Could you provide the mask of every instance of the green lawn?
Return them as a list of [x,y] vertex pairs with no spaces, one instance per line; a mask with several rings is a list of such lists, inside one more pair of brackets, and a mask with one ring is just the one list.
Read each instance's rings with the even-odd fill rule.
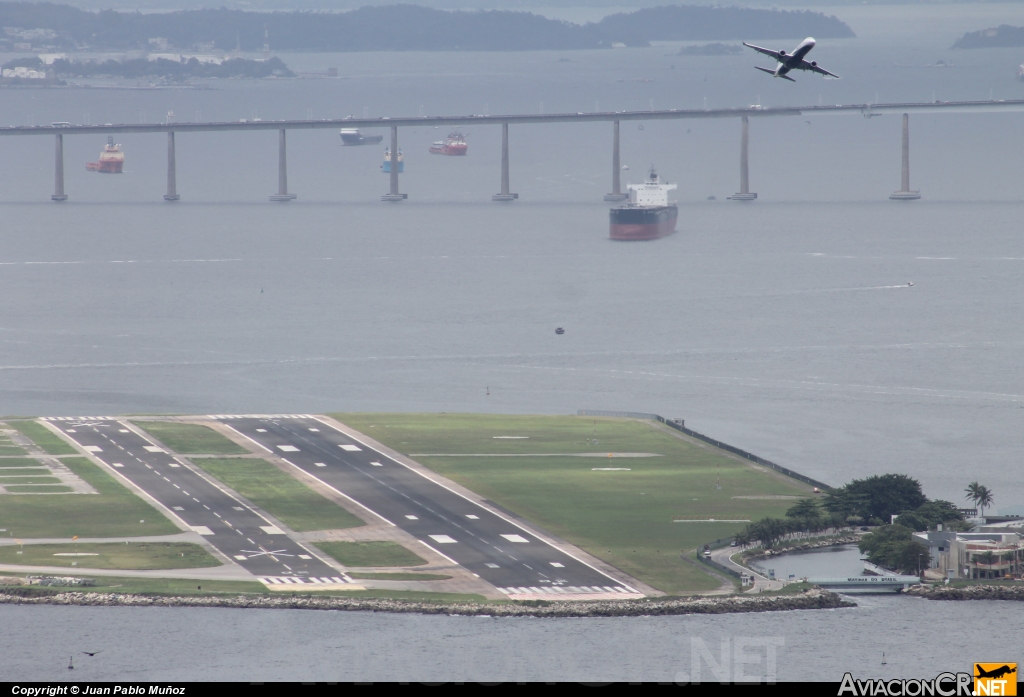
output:
[[48,472],[39,475],[25,476],[32,473],[26,473],[21,469],[21,474],[17,476],[0,476],[0,486],[16,485],[21,484],[25,485],[34,484],[61,484],[61,479],[57,477],[48,476]]
[[422,565],[428,562],[397,543],[382,541],[355,542],[319,542],[314,545],[346,567],[406,567]]
[[9,493],[68,493],[75,490],[71,487],[67,486],[37,485],[30,484],[18,485],[7,484],[3,486]]
[[25,467],[44,467],[39,461],[29,458],[23,458],[14,457],[10,458],[0,458],[0,468]]
[[0,442],[0,456],[10,456],[25,455],[26,451],[20,447],[13,444],[10,440],[5,439]]
[[202,425],[172,422],[146,421],[133,421],[132,423],[144,430],[175,452],[182,454],[246,454],[248,451],[210,428]]
[[[95,537],[154,535],[179,533],[179,529],[155,509],[120,484],[98,467],[84,458],[63,458],[64,464],[98,491],[98,495],[80,494],[61,496],[0,496],[0,528],[6,528],[14,538],[69,537],[74,535]],[[38,487],[46,491],[55,491],[58,487]]]
[[264,460],[255,458],[193,458],[192,462],[235,490],[294,530],[300,532],[316,530],[352,528],[364,525],[365,522]]
[[[663,591],[674,594],[716,588],[720,582],[680,559],[681,552],[735,533],[743,524],[673,522],[673,517],[728,518],[757,518],[782,515],[793,501],[732,498],[755,495],[807,495],[810,487],[752,467],[709,447],[701,447],[664,432],[646,422],[611,418],[442,414],[336,414],[337,419],[404,453],[493,453],[642,452],[663,454],[655,458],[519,457],[419,457],[425,465]],[[606,467],[622,467],[629,471],[594,471]],[[493,436],[529,436],[524,439],[497,439]]]
[[[50,594],[71,590],[87,592],[159,595],[176,596],[180,595],[205,596],[251,594],[270,595],[265,586],[257,582],[196,580],[186,579],[162,579],[98,576],[93,578],[96,585],[84,587],[0,586],[0,588],[16,588],[24,592],[30,589],[36,594]],[[90,578],[87,573],[79,573],[76,568],[75,576]],[[2,572],[2,576],[13,576],[8,572]]]
[[352,572],[347,575],[354,579],[381,580],[408,581],[423,581],[446,580],[453,578],[448,575],[424,573],[386,572]]
[[[309,593],[291,589],[287,592],[271,591],[261,584],[256,582],[177,579],[150,579],[123,577],[90,576],[86,573],[80,573],[76,567],[75,576],[93,578],[95,585],[86,587],[5,586],[0,583],[0,591],[7,590],[30,596],[51,595],[72,590],[77,592],[134,594],[158,596],[196,596],[205,597],[251,595],[274,597],[298,595],[309,595],[360,598],[383,598],[417,602],[450,603],[454,602],[471,603],[483,602],[502,603],[506,601],[488,601],[483,596],[472,594],[442,593],[411,591],[370,590],[358,591],[321,591]],[[5,571],[2,576],[17,576]]]
[[[159,542],[147,543],[132,543],[78,544],[74,543],[14,546],[0,547],[0,563],[45,566],[62,566],[71,567],[75,561],[80,568],[142,570],[155,569],[175,569],[220,566],[219,562],[202,547],[196,544]],[[67,556],[68,554],[89,555],[85,556]]]
[[22,421],[7,421],[9,426],[17,430],[30,439],[41,449],[48,454],[57,455],[74,455],[78,452],[69,444],[41,424],[35,421],[24,420]]

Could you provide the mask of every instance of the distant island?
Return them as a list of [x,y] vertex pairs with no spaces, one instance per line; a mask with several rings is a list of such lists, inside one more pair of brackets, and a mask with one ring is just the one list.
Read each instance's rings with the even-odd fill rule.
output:
[[79,62],[66,59],[57,59],[47,66],[38,56],[12,60],[2,66],[4,76],[15,75],[18,67],[27,71],[26,78],[38,76],[58,81],[62,78],[113,77],[136,79],[145,78],[160,78],[170,82],[179,82],[194,78],[245,78],[294,77],[294,73],[279,58],[273,57],[266,60],[255,60],[236,58],[222,60],[211,57],[199,58],[182,56],[176,60],[162,57],[148,59],[140,58],[125,60],[85,61]]
[[685,46],[680,49],[677,55],[686,56],[712,56],[735,55],[742,53],[742,49],[741,45],[717,43],[709,43],[709,44]]
[[447,11],[412,5],[369,6],[347,12],[253,12],[224,9],[191,10],[161,13],[120,12],[111,10],[91,12],[52,3],[0,2],[0,52],[37,51],[51,52],[112,50],[187,51],[259,51],[267,45],[274,51],[313,51],[317,52],[443,50],[488,51],[593,49],[620,46],[649,46],[652,41],[763,39],[796,39],[812,35],[824,38],[854,37],[850,27],[835,17],[809,11],[786,11],[729,7],[671,6],[650,8],[608,16],[599,22],[580,25],[519,11]]
[[994,48],[1019,47],[1024,46],[1024,27],[1018,27],[1007,25],[1001,25],[997,27],[966,33],[957,41],[953,44],[952,48],[959,49]]

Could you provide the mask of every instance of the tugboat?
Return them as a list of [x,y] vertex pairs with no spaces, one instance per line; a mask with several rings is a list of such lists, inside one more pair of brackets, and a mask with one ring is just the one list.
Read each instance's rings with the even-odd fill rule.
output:
[[361,134],[358,129],[350,128],[340,129],[340,136],[342,140],[342,145],[349,146],[376,144],[380,143],[383,139],[383,135],[375,135],[369,136]]
[[557,327],[555,330],[556,335],[562,335],[566,332],[565,331],[563,327]]
[[[385,149],[384,158],[381,167],[382,172],[387,173],[391,173],[391,162],[392,158],[390,148]],[[397,154],[397,165],[399,174],[404,172],[404,157],[400,148]]]
[[669,200],[669,192],[678,188],[676,184],[662,184],[653,166],[647,180],[642,184],[628,186],[630,200],[624,205],[610,209],[610,240],[652,240],[674,234],[678,213],[677,205]]
[[452,131],[445,141],[436,141],[429,149],[430,153],[454,156],[464,156],[467,154],[468,146],[463,135],[456,131]]
[[108,140],[106,145],[97,162],[86,162],[86,169],[89,171],[95,171],[103,173],[122,173],[124,160],[124,155],[119,144],[115,144],[112,136],[108,136]]

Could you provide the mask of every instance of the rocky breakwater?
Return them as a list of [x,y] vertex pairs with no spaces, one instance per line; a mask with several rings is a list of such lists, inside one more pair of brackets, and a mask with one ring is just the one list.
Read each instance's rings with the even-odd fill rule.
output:
[[772,596],[733,596],[666,598],[615,601],[555,602],[538,601],[491,603],[428,603],[383,599],[355,598],[320,596],[236,596],[232,597],[186,596],[171,597],[109,593],[65,592],[43,595],[31,595],[8,591],[0,594],[0,603],[15,604],[157,607],[211,607],[277,609],[301,609],[478,616],[599,617],[737,613],[838,608],[856,605],[830,592],[820,589],[811,589],[799,594]]
[[1024,601],[1024,584],[1007,585],[999,584],[981,584],[960,587],[940,585],[933,585],[913,586],[903,591],[904,595],[920,597],[937,600],[1001,600]]

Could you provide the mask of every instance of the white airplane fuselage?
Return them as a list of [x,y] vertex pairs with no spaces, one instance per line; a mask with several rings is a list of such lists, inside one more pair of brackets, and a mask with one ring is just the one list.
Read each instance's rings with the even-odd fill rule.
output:
[[791,54],[787,54],[783,51],[780,51],[779,62],[775,71],[775,76],[780,77],[785,76],[789,71],[799,67],[807,54],[815,47],[817,41],[812,37],[808,37],[799,44]]

